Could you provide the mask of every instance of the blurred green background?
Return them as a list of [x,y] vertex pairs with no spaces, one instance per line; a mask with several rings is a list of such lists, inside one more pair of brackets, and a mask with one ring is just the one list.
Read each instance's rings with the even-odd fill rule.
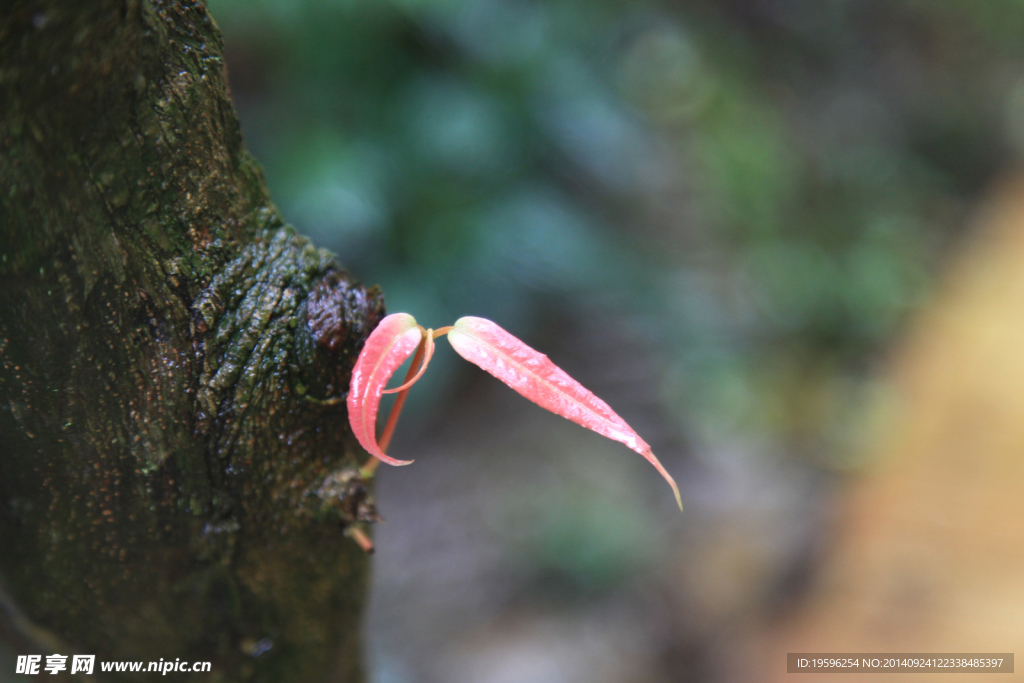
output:
[[605,399],[642,434],[680,483],[687,512],[680,517],[658,475],[631,452],[543,414],[445,352],[412,396],[393,453],[417,464],[380,474],[376,581],[366,634],[373,682],[742,680],[719,656],[729,640],[764,626],[803,590],[827,533],[837,484],[861,468],[866,445],[885,416],[887,386],[877,367],[912,312],[924,303],[982,192],[1016,159],[1024,139],[1024,5],[1016,0],[748,0],[533,2],[522,0],[209,0],[224,35],[231,86],[247,145],[265,168],[269,188],[284,217],[368,284],[380,283],[391,312],[406,311],[435,329],[467,314],[489,317],[533,344]]

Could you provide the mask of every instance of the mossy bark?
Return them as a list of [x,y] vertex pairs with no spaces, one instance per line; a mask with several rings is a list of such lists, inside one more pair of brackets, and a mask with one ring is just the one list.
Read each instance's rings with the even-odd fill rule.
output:
[[205,681],[361,681],[358,628],[367,575],[367,557],[344,534],[344,526],[373,513],[359,476],[342,400],[354,356],[384,311],[381,296],[354,283],[331,259],[284,224],[267,195],[259,168],[244,148],[228,93],[219,32],[202,3],[183,0],[15,0],[0,7],[0,568],[0,633],[20,654],[96,654],[98,660],[210,660],[214,672],[193,677]]

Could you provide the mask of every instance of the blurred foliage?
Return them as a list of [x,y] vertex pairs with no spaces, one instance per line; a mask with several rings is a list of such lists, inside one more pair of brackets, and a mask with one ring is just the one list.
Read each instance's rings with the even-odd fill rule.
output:
[[775,436],[795,453],[841,453],[861,427],[857,417],[872,362],[930,288],[936,266],[977,193],[1024,146],[1024,5],[1017,0],[978,3],[961,0],[696,0],[692,2],[573,0],[546,3],[521,0],[209,0],[226,37],[230,76],[247,143],[266,169],[270,188],[285,217],[318,243],[333,249],[362,280],[382,284],[392,311],[410,310],[426,325],[439,326],[467,313],[486,316],[528,336],[539,304],[596,310],[646,331],[665,360],[663,395],[669,410],[703,439],[742,429]]

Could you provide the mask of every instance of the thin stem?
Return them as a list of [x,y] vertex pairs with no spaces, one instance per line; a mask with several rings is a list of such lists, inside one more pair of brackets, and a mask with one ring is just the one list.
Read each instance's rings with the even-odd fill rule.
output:
[[[378,442],[381,451],[386,451],[392,437],[409,390],[407,387],[398,394],[392,406],[387,420]],[[407,384],[416,373],[424,357],[426,342],[426,335],[424,335],[418,346],[403,383]],[[364,478],[371,478],[380,462],[377,458],[371,456],[370,460],[360,469],[360,475]]]
[[363,530],[359,526],[353,525],[345,529],[345,534],[358,544],[363,551],[368,554],[372,554],[374,551],[374,546],[373,542]]
[[[394,403],[391,408],[386,424],[378,440],[378,443],[382,451],[386,451],[392,437],[406,399],[409,389],[407,388],[398,394]],[[425,339],[421,339],[403,383],[407,382],[414,376],[423,360],[425,349]]]
[[445,326],[433,331],[432,338],[435,340],[447,334],[454,329],[454,326]]

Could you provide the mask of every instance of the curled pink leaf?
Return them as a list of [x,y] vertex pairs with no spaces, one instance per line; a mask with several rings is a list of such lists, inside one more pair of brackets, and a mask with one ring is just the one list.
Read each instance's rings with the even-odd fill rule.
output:
[[613,440],[619,441],[646,458],[668,482],[672,488],[678,505],[683,508],[677,485],[652,452],[650,446],[620,417],[605,403],[549,360],[547,356],[533,349],[491,321],[475,317],[463,317],[457,321],[448,334],[449,341],[459,355],[496,377],[526,398],[546,409]]
[[350,424],[354,435],[366,451],[383,462],[393,465],[406,465],[413,462],[394,459],[384,453],[376,439],[376,420],[380,402],[385,386],[392,375],[415,350],[419,344],[424,332],[412,316],[404,313],[396,313],[385,317],[368,337],[353,369],[347,403]]
[[425,371],[432,357],[435,347],[434,339],[432,335],[433,330],[428,330],[423,338],[425,343],[425,354],[419,367],[414,376],[398,387],[391,389],[385,390],[381,393],[386,394],[397,393],[408,389],[419,380]]

